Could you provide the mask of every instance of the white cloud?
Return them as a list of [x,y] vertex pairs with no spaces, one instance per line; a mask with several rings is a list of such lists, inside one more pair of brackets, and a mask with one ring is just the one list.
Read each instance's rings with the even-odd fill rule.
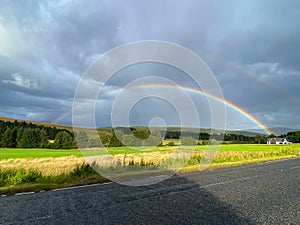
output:
[[36,112],[29,111],[31,112],[26,113],[25,118],[27,119],[25,120],[40,121],[44,121],[48,119],[48,118],[52,116],[51,113],[50,111],[50,113],[44,110],[41,112],[40,112],[37,110],[34,111]]
[[257,63],[246,66],[247,71],[251,72],[253,75],[257,77],[257,79],[268,80],[268,82],[278,83],[282,83],[283,78],[285,82],[292,79],[296,79],[299,77],[300,71],[299,71],[292,69],[285,68],[277,62],[278,63],[259,62],[261,63]]
[[279,75],[283,72],[280,70],[279,69],[279,64],[278,62],[276,63],[262,62],[258,62],[260,63],[255,63],[247,66],[247,70],[248,69],[258,75],[271,75],[276,76],[274,75]]
[[14,80],[3,80],[3,83],[7,84],[11,84],[19,87],[33,89],[38,89],[38,85],[36,81],[32,80],[29,79],[25,77],[19,73],[15,73],[11,75],[13,79]]
[[102,56],[105,54],[93,54],[89,56],[88,56],[83,60],[85,65],[91,65],[93,63]]
[[0,55],[5,55],[3,56],[9,57],[10,55],[9,51],[11,46],[10,39],[11,41],[9,33],[4,25],[0,23]]

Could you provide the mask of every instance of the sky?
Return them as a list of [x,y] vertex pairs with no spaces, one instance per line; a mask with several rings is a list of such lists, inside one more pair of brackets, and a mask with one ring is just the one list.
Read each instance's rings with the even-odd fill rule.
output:
[[[67,0],[24,1],[2,0],[0,10],[0,116],[31,120],[64,124],[72,124],[72,107],[77,88],[85,72],[92,63],[108,51],[120,45],[132,42],[147,40],[158,40],[172,42],[189,49],[200,56],[212,71],[220,86],[225,100],[233,104],[267,127],[287,127],[300,129],[300,37],[300,2],[296,0],[274,0],[270,1],[252,0],[239,1],[235,0],[219,1],[189,0],[185,1],[177,0],[128,0],[124,1],[106,0],[73,1]],[[112,110],[115,114],[114,118],[122,118],[122,103],[115,108],[114,103],[120,91],[115,91],[142,77],[155,76],[166,78],[186,87],[196,87],[187,74],[170,66],[150,63],[129,66],[116,74],[105,85],[108,91],[96,103],[96,126],[108,126],[112,124]],[[185,107],[180,97],[174,105],[162,99],[152,97],[143,99],[132,107],[128,118],[130,125],[147,125],[155,118],[162,118],[167,125],[180,125],[180,116],[176,107]],[[240,112],[227,105],[226,129],[247,129],[260,127]],[[198,109],[201,127],[211,127],[211,115],[206,97],[198,93],[186,91]],[[131,95],[139,96],[145,89],[132,90]],[[122,100],[125,108],[126,99]],[[100,81],[99,88],[104,86]],[[90,87],[87,83],[87,93]]]

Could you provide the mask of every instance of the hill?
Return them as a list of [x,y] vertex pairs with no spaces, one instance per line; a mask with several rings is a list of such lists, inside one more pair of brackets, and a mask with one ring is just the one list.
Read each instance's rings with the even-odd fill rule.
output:
[[[0,116],[0,120],[6,121],[10,121],[12,122],[16,120],[20,122],[26,121],[25,122],[43,126],[50,127],[55,127],[61,129],[66,129],[70,131],[73,131],[73,127],[71,126],[59,124],[54,124],[50,123],[33,121],[27,120],[23,120],[11,118]],[[260,129],[249,129],[247,130],[226,130],[225,133],[229,134],[242,135],[253,137],[257,135],[258,134],[265,134],[264,130]],[[198,133],[199,129],[195,128],[188,128],[172,127],[168,127],[167,130],[175,132],[186,131],[193,133]],[[278,135],[292,131],[296,131],[295,129],[287,128],[272,128],[276,135]],[[200,128],[200,132],[203,133],[210,133],[219,134],[224,133],[224,130],[223,132],[217,129],[201,128]],[[101,128],[97,128],[98,132],[103,134],[112,133],[112,127],[99,127]],[[83,127],[83,130],[87,131],[93,129],[84,129]],[[119,129],[123,130],[123,128],[120,127]],[[160,128],[155,129],[160,131]],[[125,128],[124,129],[129,129],[127,128],[123,127]]]
[[36,125],[48,127],[55,127],[61,129],[65,129],[71,131],[73,131],[73,127],[71,126],[64,125],[58,124],[53,124],[44,122],[40,122],[28,120],[24,120],[11,118],[0,116],[0,120],[5,121],[15,122],[13,121],[22,122],[31,123]]
[[[262,133],[242,130],[228,130],[222,131],[217,129],[203,128],[191,128],[171,127],[167,127],[167,131],[170,132],[179,132],[180,134],[181,130],[183,133],[191,134],[191,136],[194,136],[195,134],[202,133],[215,134],[219,135],[223,133],[230,134],[238,135],[242,135],[252,137]],[[98,128],[98,130],[104,130],[102,131],[112,132],[112,128],[110,127],[106,127],[102,128]],[[117,127],[119,128],[114,128],[123,131],[125,134],[128,129],[128,127]],[[165,129],[163,128],[158,127],[154,129],[158,131],[162,131]],[[138,128],[136,127],[147,128],[144,126],[134,126],[131,128]],[[267,135],[263,132],[262,134],[263,134]]]
[[[284,127],[274,127],[269,129],[276,135],[277,136],[278,136],[282,134],[287,134],[288,132],[297,131],[300,129],[296,129]],[[261,134],[265,133],[264,130],[260,129],[248,129],[244,131],[249,132],[259,133]]]
[[[28,120],[24,120],[11,118],[0,116],[0,120],[5,121],[15,122],[13,121],[22,122],[31,123],[39,126],[52,127],[52,128],[56,127],[58,129],[65,129],[70,131],[73,132],[74,130],[72,126],[65,125],[59,124],[55,124],[43,122],[34,121]],[[81,129],[84,131],[86,131],[89,136],[89,137],[93,137],[93,135],[89,135],[95,133],[91,131],[94,129],[84,128],[77,128],[76,131],[80,131]],[[106,134],[111,133],[111,129],[107,128],[105,129],[98,129],[98,133],[101,134]]]

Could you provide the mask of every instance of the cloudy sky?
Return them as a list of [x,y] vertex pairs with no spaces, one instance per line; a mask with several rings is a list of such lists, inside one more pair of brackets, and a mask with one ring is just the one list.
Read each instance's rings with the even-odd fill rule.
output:
[[[215,75],[222,89],[225,99],[250,114],[268,127],[282,127],[300,128],[300,37],[300,2],[296,0],[274,0],[270,1],[252,0],[203,1],[195,0],[154,0],[150,1],[140,0],[116,1],[112,0],[78,1],[74,0],[24,1],[2,0],[0,10],[0,115],[15,118],[66,124],[72,124],[71,110],[76,89],[84,73],[90,64],[109,50],[125,43],[144,40],[160,40],[173,42],[188,48],[198,54],[207,64]],[[191,80],[183,73],[173,68],[145,63],[146,64],[129,67],[112,79],[106,87],[115,89],[128,85],[125,83],[148,75],[157,75],[167,78],[173,78],[174,82],[193,87]],[[175,108],[167,102],[157,98],[143,100],[132,109],[130,116],[131,124],[147,125],[152,118],[161,117],[169,124],[178,125],[178,116]],[[112,91],[97,102],[97,126],[106,126],[111,124],[111,112],[117,91]],[[227,129],[260,128],[237,111],[227,106]],[[189,93],[199,111],[203,116],[200,122],[203,127],[210,126],[207,115],[209,108],[200,103],[203,97],[193,93]],[[117,114],[122,117],[122,107],[118,105]],[[176,104],[180,104],[180,97]]]

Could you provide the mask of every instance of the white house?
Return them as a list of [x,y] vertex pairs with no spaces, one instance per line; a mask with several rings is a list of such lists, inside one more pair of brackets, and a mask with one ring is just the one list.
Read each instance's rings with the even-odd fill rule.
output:
[[268,138],[267,140],[267,144],[289,144],[292,142],[290,142],[285,138]]

